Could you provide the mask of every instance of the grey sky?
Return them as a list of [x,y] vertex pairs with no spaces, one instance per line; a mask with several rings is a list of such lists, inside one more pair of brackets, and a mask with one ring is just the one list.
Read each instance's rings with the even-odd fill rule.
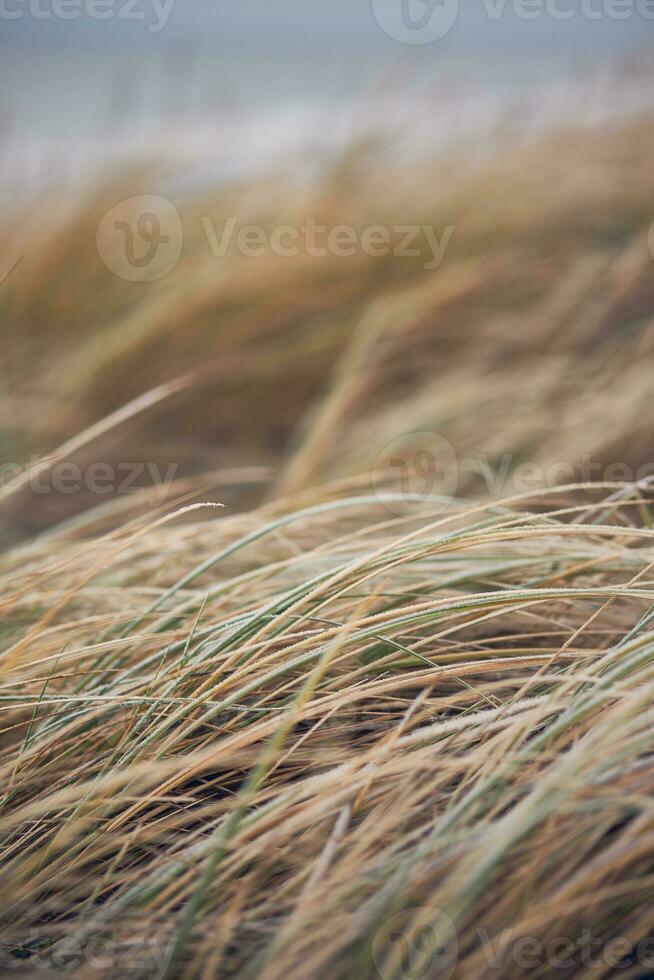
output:
[[[85,0],[79,0],[80,12],[75,17],[75,0],[69,0],[72,20],[45,16],[59,0],[0,0],[0,8],[12,12],[12,19],[0,16],[0,43],[3,47],[28,46],[32,51],[89,47],[115,50],[138,47],[145,53],[175,47],[213,53],[303,50],[377,52],[386,59],[399,43],[386,36],[374,19],[371,0],[138,0],[133,12],[145,15],[140,22],[127,15],[98,20],[84,12]],[[451,32],[435,44],[417,48],[419,58],[440,53],[490,56],[533,52],[543,56],[577,55],[583,59],[613,55],[654,40],[654,0],[581,0],[543,0],[541,17],[520,17],[513,0],[460,0],[458,17]],[[147,28],[158,20],[153,8],[157,5],[167,8],[164,28],[154,33]],[[550,9],[575,12],[569,20],[558,19],[547,12],[546,3],[556,4]],[[126,10],[127,0],[113,0],[114,11]],[[622,20],[610,15],[619,10],[622,2]],[[379,3],[398,4],[401,0],[375,0]],[[649,21],[638,11],[650,10]],[[33,9],[44,14],[40,18],[29,11]],[[590,20],[588,12],[603,15]]]

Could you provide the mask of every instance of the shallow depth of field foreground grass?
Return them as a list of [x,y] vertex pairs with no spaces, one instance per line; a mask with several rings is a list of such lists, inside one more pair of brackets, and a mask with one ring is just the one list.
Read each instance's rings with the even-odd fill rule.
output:
[[645,496],[633,487],[605,486],[601,503],[574,487],[543,495],[531,510],[527,499],[465,506],[448,502],[389,518],[398,502],[358,494],[289,501],[241,516],[187,524],[172,516],[148,528],[136,523],[100,540],[59,540],[28,545],[4,558],[2,569],[2,868],[12,888],[3,890],[4,967],[72,969],[80,976],[407,977],[521,975],[530,963],[538,975],[591,971],[641,976],[654,916],[652,701],[654,694],[654,533]]

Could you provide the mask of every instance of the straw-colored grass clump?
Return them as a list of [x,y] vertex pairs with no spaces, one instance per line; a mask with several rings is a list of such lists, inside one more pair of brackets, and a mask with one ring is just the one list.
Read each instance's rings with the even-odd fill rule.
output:
[[[142,963],[142,973],[201,976],[436,976],[457,966],[461,976],[485,976],[497,955],[503,976],[520,975],[525,940],[544,944],[566,936],[577,968],[583,953],[607,976],[618,938],[636,965],[652,925],[652,698],[654,694],[653,533],[637,516],[648,512],[640,491],[606,487],[603,503],[580,502],[578,491],[556,491],[530,510],[526,501],[460,506],[452,503],[390,519],[383,503],[361,495],[275,508],[207,523],[130,527],[103,540],[26,547],[5,560],[3,570],[3,872],[14,884],[3,900],[7,957],[35,956],[40,965],[73,964],[81,976],[116,975],[116,963]],[[583,930],[592,932],[591,953],[584,952]],[[398,912],[407,949],[396,938]]]

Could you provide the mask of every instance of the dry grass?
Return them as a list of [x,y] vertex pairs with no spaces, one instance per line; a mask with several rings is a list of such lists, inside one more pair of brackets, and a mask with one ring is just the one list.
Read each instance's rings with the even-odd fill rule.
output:
[[99,936],[109,936],[114,957],[129,957],[130,943],[148,942],[149,969],[163,956],[171,975],[374,976],[373,965],[398,950],[383,946],[384,923],[398,911],[417,907],[443,910],[457,925],[460,976],[485,976],[488,966],[480,929],[503,954],[501,976],[518,974],[512,944],[522,937],[578,939],[584,926],[597,938],[642,941],[652,926],[652,743],[654,532],[632,519],[644,506],[639,493],[603,488],[613,504],[571,504],[572,490],[545,497],[548,509],[537,516],[521,503],[441,507],[388,520],[383,502],[358,496],[291,509],[287,504],[206,524],[127,528],[105,540],[29,546],[5,559],[3,583],[3,870],[13,883],[4,900],[5,939],[17,946],[29,936],[45,947],[74,937],[82,976],[94,976]]
[[[151,451],[186,464],[169,500],[117,499],[82,515],[88,501],[36,501],[21,478],[3,490],[0,506],[7,528],[25,537],[0,557],[2,970],[89,976],[381,978],[652,975],[654,968],[654,763],[654,537],[649,480],[562,486],[494,499],[469,472],[461,473],[462,498],[415,499],[370,474],[377,455],[396,436],[425,428],[448,438],[459,456],[579,465],[580,456],[637,467],[652,460],[651,408],[654,283],[646,233],[654,211],[651,119],[555,136],[474,167],[413,172],[400,186],[391,170],[364,177],[362,151],[335,169],[314,201],[287,187],[284,197],[233,188],[218,202],[186,202],[185,221],[214,209],[272,223],[309,213],[328,215],[327,222],[454,224],[453,249],[437,273],[409,260],[226,257],[219,270],[197,241],[172,274],[151,290],[109,277],[89,244],[111,194],[55,230],[44,220],[38,242],[2,287],[11,419],[3,429],[19,456],[64,444],[58,458],[110,458]],[[217,498],[230,504],[225,512],[198,501]],[[25,248],[15,238],[0,265]]]
[[[107,208],[133,194],[153,191],[159,185],[152,174],[134,174],[113,188],[104,187],[74,215],[56,216],[48,200],[27,216],[12,216],[0,258],[0,269],[8,269],[21,254],[22,262],[1,288],[5,405],[1,433],[12,461],[48,451],[149,389],[194,371],[197,382],[81,459],[133,459],[180,463],[180,475],[252,465],[273,466],[277,489],[287,493],[368,470],[379,451],[399,433],[434,430],[450,441],[461,461],[483,452],[497,466],[506,452],[542,465],[554,460],[578,467],[583,454],[604,465],[617,460],[635,468],[654,459],[648,412],[652,394],[648,361],[653,349],[654,280],[647,238],[654,211],[654,123],[650,117],[546,135],[535,142],[491,149],[483,160],[467,148],[408,169],[379,164],[384,155],[376,145],[356,147],[309,189],[279,180],[227,188],[213,196],[166,192],[178,207],[185,229],[183,257],[175,270],[156,283],[127,283],[108,271],[96,253],[96,228]],[[300,226],[308,214],[330,229],[344,222],[357,228],[416,224],[455,228],[442,266],[429,271],[424,240],[417,256],[244,256],[232,248],[223,259],[212,256],[200,218],[211,217],[218,234],[229,215],[270,230],[281,223]],[[79,509],[79,501],[32,500],[12,517],[30,532]],[[475,472],[462,479],[461,491],[477,495],[487,488]],[[241,489],[222,499],[233,508],[244,508]]]

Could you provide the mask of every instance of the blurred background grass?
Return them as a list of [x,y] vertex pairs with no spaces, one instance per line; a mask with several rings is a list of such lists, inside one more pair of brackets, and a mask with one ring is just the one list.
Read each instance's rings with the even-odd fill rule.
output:
[[[157,385],[191,374],[191,384],[71,456],[75,461],[149,461],[184,478],[205,474],[207,493],[222,473],[219,497],[234,509],[331,479],[367,473],[388,442],[413,431],[435,432],[449,441],[460,461],[475,460],[569,464],[577,471],[587,456],[603,467],[617,461],[636,470],[654,457],[650,420],[654,277],[648,234],[654,214],[653,129],[649,20],[520,21],[509,8],[498,22],[465,9],[451,34],[435,45],[405,46],[384,35],[367,4],[336,4],[328,15],[315,4],[212,5],[198,2],[173,6],[163,29],[150,34],[147,21],[19,18],[5,23],[1,76],[3,104],[0,321],[2,333],[0,444],[3,461],[20,468]],[[242,255],[233,244],[222,257],[212,254],[203,220],[220,232],[229,217],[272,231],[282,225],[300,227],[308,215],[329,228],[418,225],[452,232],[442,264],[426,269],[426,241],[417,256],[373,255]],[[107,212],[131,195],[161,194],[177,208],[183,225],[182,257],[172,272],[153,282],[129,282],[109,270],[98,253],[97,230]],[[3,506],[4,537],[30,534],[98,504],[89,493],[35,495],[27,487]],[[462,468],[459,489],[466,495],[489,492],[477,469]]]

